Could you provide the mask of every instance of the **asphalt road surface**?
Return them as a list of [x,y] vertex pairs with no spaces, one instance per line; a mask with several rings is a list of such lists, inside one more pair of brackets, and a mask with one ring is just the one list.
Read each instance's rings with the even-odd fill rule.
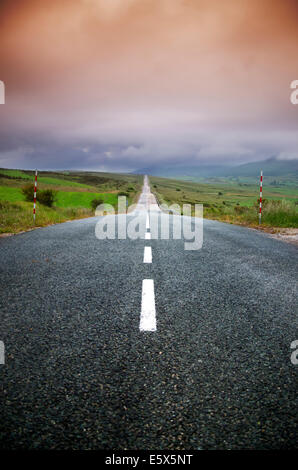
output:
[[157,450],[224,449],[293,449],[297,444],[297,366],[291,363],[291,343],[298,338],[296,281],[297,275],[297,248],[256,231],[204,219],[204,240],[201,250],[184,250],[184,240],[149,239],[148,208],[158,217],[162,216],[146,183],[137,210],[127,218],[132,220],[135,214],[143,214],[147,225],[140,240],[100,240],[94,235],[98,218],[79,220],[0,239],[1,271],[0,339],[5,344],[5,364],[0,366],[1,405],[0,444],[1,449],[153,449]]

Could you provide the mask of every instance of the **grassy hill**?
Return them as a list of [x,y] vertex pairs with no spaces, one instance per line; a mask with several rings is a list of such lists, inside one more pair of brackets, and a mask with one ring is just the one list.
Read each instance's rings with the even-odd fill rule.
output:
[[141,173],[160,177],[175,178],[194,181],[202,181],[203,179],[226,178],[237,178],[241,179],[246,178],[259,178],[261,168],[265,175],[271,179],[276,178],[288,181],[294,181],[298,182],[298,160],[278,160],[273,157],[266,160],[234,166],[222,165],[209,165],[200,163],[191,166],[185,165],[172,165],[171,167],[161,166],[150,167],[140,170]]
[[[258,211],[259,185],[258,181],[251,183],[227,182],[227,180],[206,183],[190,182],[173,179],[154,177],[150,176],[150,181],[151,187],[157,198],[160,203],[173,204],[179,204],[180,208],[183,204],[191,204],[194,209],[194,204],[203,204],[204,208],[204,218],[216,219],[221,221],[252,226],[258,226]],[[262,224],[266,227],[298,227],[298,197],[297,186],[289,185],[284,186],[272,185],[267,184],[266,179],[263,188],[263,209]]]
[[105,203],[109,203],[117,210],[118,193],[126,194],[129,204],[136,201],[144,180],[141,175],[118,174],[91,172],[50,172],[42,171],[38,173],[38,191],[49,189],[57,191],[56,200],[53,207],[46,207],[38,203],[36,213],[36,224],[33,223],[33,202],[27,202],[22,192],[24,185],[34,182],[34,171],[4,169],[0,169],[0,233],[15,233],[35,227],[48,225],[78,218],[93,216],[94,212],[91,208],[92,199],[100,199]]
[[[99,198],[105,202],[111,204],[117,209],[117,200],[119,193],[125,193],[128,198],[129,204],[136,202],[143,183],[143,176],[136,174],[120,174],[93,172],[47,172],[43,171],[38,174],[38,190],[49,189],[57,190],[57,197],[53,207],[46,207],[38,203],[35,226],[42,226],[94,215],[91,205],[91,200]],[[204,207],[204,217],[235,223],[257,226],[258,216],[259,177],[240,176],[202,178],[197,181],[185,181],[181,178],[177,179],[150,177],[151,188],[158,198],[159,202],[185,204],[203,203]],[[33,228],[33,202],[26,202],[22,190],[23,185],[34,182],[34,171],[0,169],[0,233],[15,233]],[[263,218],[264,227],[298,227],[298,186],[294,177],[268,176],[265,171],[263,194],[264,199]],[[274,172],[277,167],[276,162],[269,162],[272,166]]]
[[274,177],[283,177],[285,176],[298,177],[298,160],[278,160],[274,158],[272,158],[259,162],[253,162],[237,166],[226,171],[226,176],[249,177],[254,177],[260,175],[260,168],[267,176]]

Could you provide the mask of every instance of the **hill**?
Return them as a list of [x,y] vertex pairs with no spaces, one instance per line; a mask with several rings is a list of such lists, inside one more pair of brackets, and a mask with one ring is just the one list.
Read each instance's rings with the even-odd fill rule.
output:
[[193,166],[180,165],[166,166],[153,166],[141,169],[135,172],[137,174],[146,174],[163,177],[178,177],[183,179],[183,177],[195,179],[196,178],[229,177],[259,177],[261,168],[266,176],[278,177],[285,176],[298,177],[298,160],[279,160],[274,157],[268,158],[270,159],[243,164],[235,166],[221,165],[208,165],[200,163]]

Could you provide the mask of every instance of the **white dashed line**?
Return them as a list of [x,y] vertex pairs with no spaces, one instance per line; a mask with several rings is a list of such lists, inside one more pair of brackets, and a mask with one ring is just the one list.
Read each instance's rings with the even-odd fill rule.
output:
[[2,341],[0,341],[0,364],[5,364],[5,349],[4,342]]
[[146,230],[150,229],[150,226],[149,215],[147,212],[146,223]]
[[146,263],[152,263],[152,252],[151,247],[145,247],[144,250],[144,257],[143,262]]
[[151,233],[150,232],[146,232],[145,235],[145,240],[151,240]]
[[142,285],[142,303],[141,310],[140,325],[139,327],[140,331],[156,331],[156,313],[155,308],[154,285],[154,281],[151,279],[144,279]]

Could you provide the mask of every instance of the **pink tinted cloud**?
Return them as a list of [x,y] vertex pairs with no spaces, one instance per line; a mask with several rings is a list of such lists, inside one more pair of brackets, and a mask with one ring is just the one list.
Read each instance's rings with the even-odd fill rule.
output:
[[[268,0],[261,2],[254,0],[125,0],[80,0],[76,2],[65,0],[54,0],[45,3],[35,0],[24,0],[15,7],[9,2],[3,2],[0,24],[0,50],[8,100],[0,116],[2,138],[16,141],[17,148],[22,148],[27,138],[37,145],[80,145],[84,147],[90,143],[106,146],[121,145],[117,158],[131,161],[135,157],[147,159],[153,151],[156,158],[164,159],[183,154],[183,147],[197,158],[226,158],[230,154],[232,160],[261,158],[266,153],[292,153],[297,127],[297,110],[289,103],[289,84],[295,77],[296,45],[298,41],[297,20],[297,5],[294,1]],[[127,154],[137,141],[149,152]],[[274,142],[265,143],[272,132],[280,137]]]

